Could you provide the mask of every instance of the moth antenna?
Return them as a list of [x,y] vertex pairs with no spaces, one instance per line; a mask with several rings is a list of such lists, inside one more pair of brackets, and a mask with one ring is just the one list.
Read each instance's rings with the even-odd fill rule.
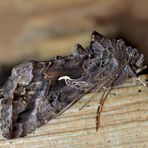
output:
[[93,31],[91,35],[91,41],[100,41],[103,37],[103,35],[102,35],[96,31]]
[[89,99],[79,110],[79,111],[83,109],[85,107],[94,99],[98,92],[98,91],[92,95]]
[[106,84],[112,79],[110,79],[107,81],[96,90],[96,94],[95,92],[89,99],[79,110],[79,111],[83,109],[83,108],[87,106],[87,104],[91,102],[95,97],[99,91],[103,88],[104,89],[108,89],[105,87],[105,83]]
[[101,116],[102,107],[99,103],[96,114],[96,130],[97,132],[100,126],[101,120],[100,122],[101,119],[100,114]]
[[97,132],[100,126],[100,122],[101,116],[100,118],[103,107],[105,101],[108,95],[111,90],[111,88],[107,89],[105,89],[103,93],[98,107],[96,115],[96,130]]
[[[101,87],[100,87],[95,91],[97,92],[93,94],[89,99],[79,110],[79,111],[83,109],[83,108],[87,106],[87,104],[91,102],[96,96],[98,93],[100,89],[101,91],[101,88],[106,88],[103,86]],[[105,82],[104,86],[106,84]],[[108,81],[107,80],[107,82],[108,82]]]
[[[96,131],[98,131],[98,129],[100,126],[100,117],[103,105],[105,101],[108,94],[112,88],[106,88],[105,86],[108,82],[112,80],[112,78],[109,79],[102,85],[96,90],[97,92],[103,88],[104,90],[105,88],[105,90],[102,97],[101,96],[100,104],[97,111],[96,122],[97,126],[96,127]],[[92,95],[89,99],[79,110],[79,111],[83,109],[86,105],[94,99],[97,93],[96,93]],[[111,84],[114,84],[119,76],[119,74],[117,74],[116,73],[115,78],[112,82]],[[129,64],[129,61],[130,63],[132,56],[122,67],[119,71],[123,69],[124,66],[125,68],[125,65]],[[107,90],[107,94],[106,92]]]
[[[79,111],[83,109],[86,105],[94,99],[97,94],[98,93],[96,93],[92,95],[89,99],[79,110]],[[113,79],[111,78],[107,81],[96,90],[97,92],[102,88],[104,88],[105,90],[108,88],[104,87],[105,85],[106,84],[111,80]],[[129,64],[133,56],[132,54],[131,56],[127,62],[121,67],[119,71],[123,69],[127,64]],[[113,84],[116,80],[118,78],[119,74],[115,74],[115,78],[112,83]],[[110,89],[109,88],[109,90],[110,90]],[[107,92],[107,94],[108,94],[108,93]],[[105,101],[105,100],[104,99],[104,101]],[[98,114],[98,116],[99,116],[99,115]],[[99,125],[99,122],[98,123]]]

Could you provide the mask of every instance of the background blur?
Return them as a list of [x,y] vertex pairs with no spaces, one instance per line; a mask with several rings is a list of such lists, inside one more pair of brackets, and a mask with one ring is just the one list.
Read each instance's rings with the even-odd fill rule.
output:
[[0,0],[0,81],[0,85],[5,81],[10,73],[11,68],[16,64],[30,59],[36,59],[40,60],[44,59],[48,59],[53,56],[57,55],[61,55],[70,53],[73,46],[77,43],[79,43],[85,46],[89,44],[90,35],[93,30],[95,30],[101,33],[106,36],[113,37],[117,37],[125,39],[129,44],[140,49],[145,55],[147,64],[148,64],[148,0],[62,0],[58,1],[54,0]]

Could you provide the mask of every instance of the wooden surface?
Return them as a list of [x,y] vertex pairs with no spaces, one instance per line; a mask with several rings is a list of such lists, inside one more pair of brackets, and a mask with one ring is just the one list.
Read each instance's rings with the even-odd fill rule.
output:
[[[92,94],[88,94],[81,99],[63,114],[56,119],[52,120],[42,127],[38,129],[33,133],[24,138],[21,138],[13,140],[7,140],[0,136],[0,148],[50,148],[71,148],[109,148],[147,148],[148,146],[148,88],[143,86],[135,79],[130,79],[121,86],[123,87],[116,89],[112,90],[108,96],[103,108],[103,111],[101,115],[101,126],[98,132],[96,132],[95,127],[95,122],[96,110],[98,106],[99,99],[102,92],[98,94],[94,101],[93,101],[86,107],[80,111],[79,110]],[[148,79],[148,75],[146,76],[142,76],[143,80]]]

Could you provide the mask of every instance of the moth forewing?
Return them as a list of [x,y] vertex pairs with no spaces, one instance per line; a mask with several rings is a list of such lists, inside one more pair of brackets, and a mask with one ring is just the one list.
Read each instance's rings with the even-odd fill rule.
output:
[[[73,54],[65,56],[58,56],[54,59],[50,59],[49,61],[35,61],[27,62],[13,68],[11,76],[8,79],[5,86],[0,94],[0,96],[5,97],[2,101],[2,114],[1,119],[3,136],[8,139],[23,137],[32,132],[37,128],[42,126],[48,121],[60,115],[72,105],[79,99],[87,93],[92,92],[104,90],[104,94],[101,99],[98,110],[98,122],[97,126],[99,126],[99,117],[104,103],[109,90],[121,84],[125,80],[130,77],[137,76],[140,70],[143,69],[143,64],[144,58],[137,49],[127,46],[123,40],[118,40],[114,39],[106,38],[102,35],[94,31],[91,36],[91,41],[89,45],[85,48],[78,44],[74,48],[75,50]],[[96,94],[94,94],[88,101],[87,103],[91,101]],[[83,108],[87,104],[84,104]]]

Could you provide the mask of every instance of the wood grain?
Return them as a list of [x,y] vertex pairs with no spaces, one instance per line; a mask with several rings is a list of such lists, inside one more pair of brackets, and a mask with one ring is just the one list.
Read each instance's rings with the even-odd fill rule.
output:
[[[68,110],[56,119],[52,120],[42,127],[38,129],[32,134],[26,137],[12,140],[7,140],[0,136],[0,148],[36,148],[70,148],[68,147],[77,148],[87,148],[91,147],[96,148],[106,148],[110,147],[115,148],[144,148],[148,147],[148,88],[143,86],[135,79],[129,79],[119,88],[112,90],[108,96],[103,108],[103,111],[101,115],[101,126],[98,132],[96,132],[95,127],[95,121],[96,111],[102,92],[98,93],[95,99],[86,107],[80,111],[79,110],[92,94],[88,94],[81,99]],[[148,79],[148,74],[142,77],[143,80]]]

